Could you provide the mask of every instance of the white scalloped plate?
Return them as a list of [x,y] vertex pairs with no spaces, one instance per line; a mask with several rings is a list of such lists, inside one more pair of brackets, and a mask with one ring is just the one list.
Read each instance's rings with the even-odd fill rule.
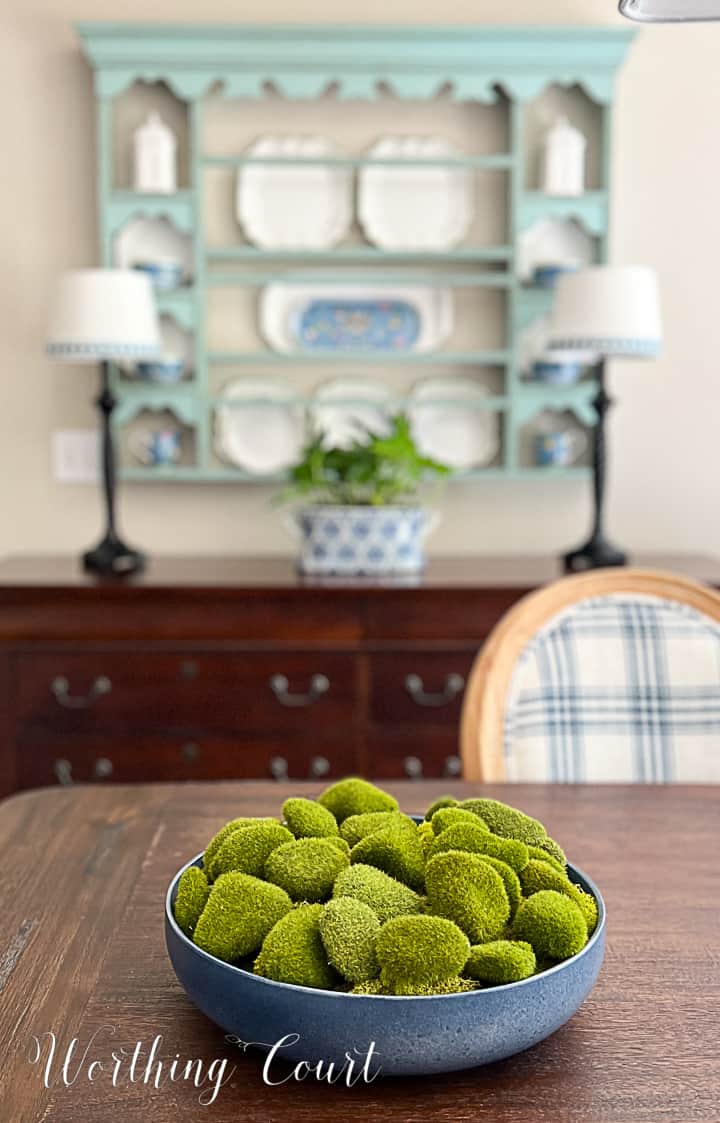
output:
[[452,334],[454,323],[452,290],[419,285],[411,286],[394,285],[330,284],[305,285],[274,283],[262,288],[259,304],[259,322],[261,335],[273,350],[287,354],[295,354],[304,350],[297,336],[302,311],[311,302],[324,300],[341,301],[397,301],[410,303],[417,311],[420,319],[420,333],[407,354],[430,352],[440,347]]
[[305,436],[304,414],[301,407],[287,401],[294,396],[293,388],[280,380],[252,380],[243,378],[229,383],[223,388],[222,395],[229,404],[217,403],[214,414],[214,448],[222,459],[252,474],[263,475],[280,472],[296,464],[300,458]]
[[[353,217],[353,183],[351,169],[331,166],[304,166],[300,163],[277,166],[259,164],[242,166],[238,171],[236,190],[236,215],[248,239],[257,246],[267,249],[325,249],[336,245],[348,233]],[[332,141],[320,136],[264,136],[254,142],[247,151],[247,156],[282,158],[315,158],[332,157],[338,153]]]
[[500,420],[495,411],[474,407],[472,403],[486,397],[490,392],[487,387],[468,378],[427,378],[416,384],[411,391],[411,403],[408,410],[414,436],[422,453],[436,459],[459,472],[485,466],[497,456],[500,448]]
[[323,433],[325,447],[349,448],[364,429],[385,433],[389,430],[389,418],[392,411],[390,404],[392,396],[389,390],[383,385],[362,379],[337,378],[327,382],[318,387],[309,406],[309,416],[314,429]]
[[594,259],[594,237],[572,219],[547,218],[539,220],[521,234],[518,241],[518,273],[520,280],[527,283],[532,279],[535,268],[539,265],[556,265],[580,268],[591,264]]
[[[358,180],[358,218],[368,241],[385,250],[443,250],[458,245],[466,238],[474,216],[474,177],[469,169],[446,167],[424,167],[410,164],[406,167],[364,165],[360,170]],[[368,158],[389,158],[401,160],[454,158],[462,154],[444,137],[382,137],[369,151]]]

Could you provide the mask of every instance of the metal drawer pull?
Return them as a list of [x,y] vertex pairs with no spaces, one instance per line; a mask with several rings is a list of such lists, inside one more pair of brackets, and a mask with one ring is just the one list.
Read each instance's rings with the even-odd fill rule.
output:
[[423,775],[423,765],[420,759],[416,757],[411,756],[405,758],[403,762],[404,772],[409,778],[414,780],[421,779]]
[[464,677],[456,673],[452,673],[446,676],[445,682],[442,692],[436,693],[425,692],[423,679],[417,674],[408,674],[405,679],[405,687],[412,700],[419,706],[437,708],[448,705],[463,691],[465,684]]
[[330,771],[330,763],[328,759],[321,756],[316,756],[311,759],[310,766],[310,775],[314,778],[320,778],[326,776]]
[[462,762],[459,756],[455,755],[451,755],[445,758],[443,771],[443,775],[449,777],[457,777],[462,775]]
[[284,758],[277,756],[270,759],[270,771],[273,778],[278,781],[283,781],[288,779],[288,761]]
[[200,754],[200,748],[196,742],[187,742],[181,746],[181,754],[185,760],[190,762],[196,760]]
[[310,680],[310,687],[307,693],[289,693],[289,683],[286,676],[279,674],[271,677],[269,685],[275,697],[280,704],[287,707],[307,707],[312,705],[330,690],[330,680],[323,674],[313,674]]
[[83,696],[71,695],[69,691],[69,683],[67,678],[63,676],[58,676],[51,681],[50,690],[59,705],[67,709],[77,710],[90,708],[102,697],[108,694],[112,689],[111,680],[106,676],[100,676],[95,678],[87,694]]
[[94,766],[93,773],[95,778],[99,780],[106,779],[112,775],[114,768],[113,764],[111,760],[103,757],[96,760]]
[[71,762],[66,759],[59,759],[54,762],[53,769],[54,774],[58,782],[62,786],[71,786],[74,782],[72,775],[72,767]]

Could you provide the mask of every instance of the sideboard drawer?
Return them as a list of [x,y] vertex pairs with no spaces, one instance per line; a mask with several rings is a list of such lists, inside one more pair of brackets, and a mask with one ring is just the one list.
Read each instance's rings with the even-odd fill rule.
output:
[[423,728],[396,730],[379,730],[369,735],[367,749],[367,775],[380,781],[392,779],[418,780],[425,779],[445,779],[449,781],[461,778],[462,769],[459,753],[459,735],[457,729],[436,727],[432,729]]
[[164,781],[199,781],[233,779],[318,780],[338,778],[356,770],[352,747],[341,742],[325,747],[278,738],[158,737],[139,734],[132,738],[117,740],[77,739],[25,744],[19,762],[18,786],[24,788],[57,784],[92,783],[122,783]]
[[303,652],[193,653],[105,652],[98,650],[79,653],[45,653],[18,657],[16,712],[20,738],[42,732],[44,737],[62,737],[70,734],[103,736],[121,732],[189,730],[243,734],[284,732],[290,735],[330,736],[335,729],[346,727],[355,719],[355,661],[351,655]]
[[388,724],[458,726],[465,686],[476,652],[462,650],[430,653],[402,651],[371,655],[370,662],[371,700],[370,708],[372,721],[380,725]]

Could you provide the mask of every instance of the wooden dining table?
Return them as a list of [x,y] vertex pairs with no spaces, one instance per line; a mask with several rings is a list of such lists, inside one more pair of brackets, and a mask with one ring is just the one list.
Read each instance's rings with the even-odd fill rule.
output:
[[[314,784],[242,783],[84,787],[32,791],[0,803],[0,1122],[5,1123],[242,1123],[346,1123],[353,1119],[403,1123],[537,1123],[718,1123],[720,1112],[720,787],[560,786],[531,785],[508,788],[420,781],[388,785],[408,812],[422,812],[440,793],[502,797],[542,820],[573,861],[599,884],[608,908],[606,959],[596,986],[575,1016],[552,1036],[526,1052],[490,1066],[430,1077],[385,1078],[332,1085],[309,1074],[301,1081],[280,1061],[264,1076],[264,1055],[242,1050],[193,1007],[175,977],[165,949],[163,926],[164,894],[175,871],[200,850],[224,821],[239,815],[277,814],[288,794],[314,794],[321,789]],[[203,1081],[167,1078],[174,1057],[178,1066],[192,1060]],[[427,1024],[426,1049],[432,1055],[434,1026]],[[139,1049],[132,1079],[128,1057]],[[160,1078],[155,1060],[166,1062]]]

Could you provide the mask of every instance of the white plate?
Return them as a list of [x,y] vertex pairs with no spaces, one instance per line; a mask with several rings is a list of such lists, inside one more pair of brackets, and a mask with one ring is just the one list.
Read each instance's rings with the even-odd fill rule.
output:
[[[375,167],[366,165],[361,168],[358,180],[358,218],[369,241],[386,250],[442,250],[457,245],[466,237],[474,216],[474,177],[469,169],[446,167],[423,167],[416,164],[406,168],[383,165]],[[450,143],[441,137],[383,137],[369,150],[368,157],[405,160],[454,158],[462,154]]]
[[392,396],[385,386],[365,380],[337,378],[324,384],[317,389],[309,406],[309,415],[314,431],[324,433],[324,446],[347,448],[361,435],[364,429],[385,433],[389,431],[389,418],[392,412],[390,404]]
[[169,262],[178,262],[183,268],[182,284],[188,283],[192,279],[193,267],[193,247],[192,238],[178,230],[170,221],[164,218],[148,218],[140,217],[131,220],[121,228],[114,241],[114,255],[115,265],[120,268],[131,268],[136,264],[146,262],[158,263]]
[[562,265],[578,268],[591,264],[594,259],[594,245],[593,236],[575,222],[571,220],[549,218],[540,220],[518,236],[518,273],[522,282],[530,282],[537,265]]
[[446,341],[453,331],[453,290],[419,286],[344,284],[323,284],[309,285],[274,283],[263,288],[260,295],[259,319],[261,334],[269,346],[276,351],[289,354],[304,350],[297,339],[297,329],[302,309],[314,300],[353,301],[403,301],[414,305],[420,317],[419,336],[407,354],[433,351]]
[[[300,163],[277,166],[257,164],[242,166],[238,172],[236,190],[236,215],[249,240],[262,248],[325,249],[337,244],[348,232],[353,218],[353,186],[351,169],[331,166],[304,166]],[[323,137],[266,136],[258,139],[247,151],[247,156],[281,158],[295,157],[319,159],[336,155],[336,149],[332,141]]]
[[228,404],[218,403],[215,408],[214,445],[217,453],[222,459],[253,474],[262,475],[283,471],[298,462],[304,444],[305,428],[302,408],[286,400],[295,396],[292,387],[278,380],[261,380],[239,379],[225,386],[222,393]]
[[409,412],[413,432],[422,454],[438,460],[456,470],[466,470],[487,465],[497,456],[500,446],[500,424],[497,412],[473,405],[491,393],[487,387],[468,378],[448,378],[425,379],[413,387]]

